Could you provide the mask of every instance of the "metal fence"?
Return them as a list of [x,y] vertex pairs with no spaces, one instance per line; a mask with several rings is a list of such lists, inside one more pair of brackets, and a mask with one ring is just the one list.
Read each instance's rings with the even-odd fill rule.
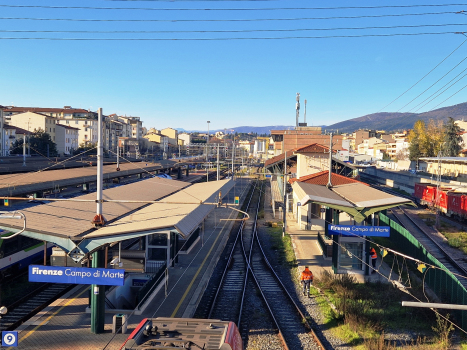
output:
[[[386,225],[391,227],[391,241],[394,242],[402,253],[415,258],[428,264],[436,266],[438,268],[428,268],[425,273],[424,281],[444,303],[465,305],[467,302],[467,291],[456,276],[451,273],[445,266],[429,253],[417,239],[406,229],[397,223],[391,220],[385,215],[380,212],[380,225]],[[462,329],[467,330],[467,311],[450,310],[449,313],[455,317]]]
[[153,290],[162,280],[164,278],[162,278],[166,269],[166,265],[164,264],[163,266],[159,267],[159,270],[153,275],[151,279],[146,282],[138,292],[136,298],[136,305],[138,305],[142,304],[146,300],[150,293],[149,292]]

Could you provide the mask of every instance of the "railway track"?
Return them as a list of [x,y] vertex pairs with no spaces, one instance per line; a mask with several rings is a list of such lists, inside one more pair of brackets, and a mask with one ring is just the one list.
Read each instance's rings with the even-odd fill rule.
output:
[[[465,254],[459,253],[456,249],[447,247],[441,243],[442,239],[434,229],[427,227],[422,227],[413,216],[401,208],[392,208],[392,212],[394,216],[428,251],[450,271],[457,274],[463,275],[467,277],[467,262],[465,259]],[[459,280],[463,286],[467,288],[467,279],[461,278]],[[457,258],[453,258],[454,254]]]
[[212,303],[208,318],[218,318],[237,322],[244,343],[248,344],[248,334],[254,325],[251,308],[244,306],[248,303],[247,299],[260,297],[264,311],[267,315],[268,333],[276,335],[278,343],[282,349],[325,349],[298,306],[268,262],[258,238],[256,225],[258,212],[260,205],[262,189],[257,182],[251,192],[248,202],[247,210],[250,216],[250,220],[242,222],[233,245],[217,291]]
[[35,290],[19,299],[14,303],[7,306],[8,313],[0,318],[0,331],[4,331],[13,330],[57,299],[71,289],[76,285],[64,284],[46,283]]

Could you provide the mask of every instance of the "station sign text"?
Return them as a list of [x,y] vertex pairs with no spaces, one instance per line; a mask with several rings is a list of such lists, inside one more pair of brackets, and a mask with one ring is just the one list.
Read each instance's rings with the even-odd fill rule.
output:
[[120,270],[99,268],[87,268],[65,267],[30,265],[29,268],[29,282],[36,282],[64,283],[75,284],[85,284],[108,285],[124,285],[124,270]]
[[331,235],[354,236],[369,236],[386,237],[390,236],[390,226],[368,226],[346,225],[340,225],[328,224],[328,233]]

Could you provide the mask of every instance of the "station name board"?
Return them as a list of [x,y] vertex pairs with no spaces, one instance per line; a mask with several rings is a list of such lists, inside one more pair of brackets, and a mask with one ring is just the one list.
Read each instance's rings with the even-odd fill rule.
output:
[[124,283],[124,270],[97,268],[56,267],[51,266],[29,265],[29,282],[36,282],[64,283],[73,284],[85,284],[108,285],[118,285],[122,286]]
[[345,225],[340,225],[328,224],[328,233],[331,235],[354,236],[367,236],[386,237],[390,236],[390,226],[367,226]]

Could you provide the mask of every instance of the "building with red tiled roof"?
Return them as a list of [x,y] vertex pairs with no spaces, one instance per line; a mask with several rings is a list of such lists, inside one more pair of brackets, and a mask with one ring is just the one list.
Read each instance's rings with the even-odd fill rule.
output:
[[[297,178],[290,179],[289,182],[291,184],[296,181],[301,182],[312,184],[325,186],[328,184],[329,176],[329,171],[323,171],[321,172],[312,174]],[[335,173],[331,173],[331,182],[332,186],[336,186],[345,184],[356,183],[360,183],[368,185],[364,183],[355,179],[340,175]]]
[[33,107],[22,107],[8,106],[3,108],[3,113],[7,120],[8,120],[10,116],[22,113],[28,112],[39,113],[50,117],[61,118],[97,118],[97,113],[87,110],[79,108],[71,108],[71,106],[66,106],[63,108],[55,108]]
[[[306,175],[323,171],[329,169],[329,147],[318,143],[313,143],[308,145],[300,147],[295,149],[294,152],[297,156],[297,170],[296,177],[299,178]],[[337,150],[333,149],[333,154],[335,154]]]

